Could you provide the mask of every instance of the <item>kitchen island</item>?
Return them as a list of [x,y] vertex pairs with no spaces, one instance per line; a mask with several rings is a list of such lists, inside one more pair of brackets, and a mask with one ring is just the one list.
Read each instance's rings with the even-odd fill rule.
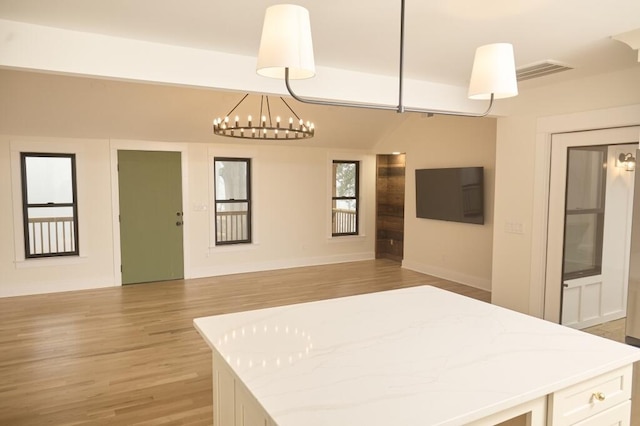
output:
[[629,425],[632,372],[632,363],[640,359],[640,350],[429,286],[417,287],[195,319],[194,325],[212,349],[214,426],[343,426],[491,425],[527,413],[531,425]]

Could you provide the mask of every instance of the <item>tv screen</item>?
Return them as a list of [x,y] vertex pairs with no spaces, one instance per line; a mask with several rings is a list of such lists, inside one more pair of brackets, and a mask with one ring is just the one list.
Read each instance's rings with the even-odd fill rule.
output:
[[416,214],[418,218],[432,219],[467,223],[478,224],[484,224],[484,197],[483,184],[484,172],[483,167],[465,167],[459,168],[416,169]]

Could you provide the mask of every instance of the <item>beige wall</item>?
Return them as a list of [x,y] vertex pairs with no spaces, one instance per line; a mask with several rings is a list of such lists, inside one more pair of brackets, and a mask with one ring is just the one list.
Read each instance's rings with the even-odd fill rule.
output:
[[[236,98],[228,96],[221,100],[208,91],[14,72],[0,71],[0,207],[4,216],[12,216],[0,225],[0,296],[117,284],[111,190],[114,181],[110,168],[114,139],[188,142],[188,204],[184,211],[191,216],[186,251],[190,276],[372,257],[374,247],[373,192],[374,158],[366,153],[407,152],[405,266],[483,288],[492,288],[494,303],[535,314],[540,290],[535,286],[538,248],[535,236],[545,231],[534,218],[540,181],[546,179],[539,158],[539,122],[571,120],[570,115],[640,103],[640,74],[637,68],[543,89],[527,88],[517,99],[501,101],[500,109],[509,115],[498,119],[423,118],[420,114],[372,113],[371,115],[339,108],[305,110],[317,115],[329,123],[323,136],[317,136],[311,144],[293,148],[229,143],[211,135],[209,120]],[[88,259],[77,264],[28,268],[17,264],[11,170],[11,141],[82,145],[90,168]],[[208,163],[213,155],[229,148],[254,152],[261,175],[256,203],[264,206],[262,216],[256,218],[258,243],[250,251],[210,248],[207,211],[200,210],[201,205],[208,206]],[[415,219],[414,170],[417,168],[480,165],[486,168],[487,222],[485,227]],[[371,181],[366,180],[364,194],[368,198],[363,208],[366,237],[336,244],[327,238],[327,222],[321,216],[320,204],[326,201],[328,167],[323,170],[333,156],[342,156],[341,146],[351,146],[351,140],[358,149],[352,153],[365,161],[363,173],[371,174]],[[296,234],[284,237],[278,226],[272,226],[277,209],[270,208],[272,201],[291,198],[302,201],[295,206],[297,214],[287,213]],[[523,234],[506,233],[506,223],[522,224]],[[279,191],[283,183],[294,185],[289,195]],[[606,109],[597,125],[607,122]],[[581,129],[597,124],[581,123]],[[319,135],[322,121],[316,119]]]
[[[3,219],[0,223],[0,296],[5,296],[108,286],[113,284],[112,214],[110,193],[109,144],[108,140],[92,139],[69,139],[11,136],[0,136],[0,205]],[[19,155],[22,152],[63,152],[76,154],[78,198],[83,201],[78,205],[80,257],[60,259],[33,259],[25,261],[22,222]]]
[[[367,259],[374,257],[374,213],[375,158],[368,149],[346,149],[335,147],[344,142],[341,138],[352,138],[355,146],[372,144],[369,122],[376,119],[356,112],[341,134],[333,133],[331,124],[317,126],[329,130],[313,140],[270,145],[241,143],[211,135],[209,110],[228,111],[228,105],[211,91],[14,72],[0,71],[0,182],[0,209],[5,220],[0,221],[0,296],[7,296],[119,285],[119,236],[115,160],[118,149],[180,150],[184,153],[185,277],[200,277],[221,274]],[[15,160],[22,150],[48,152],[77,152],[81,257],[77,258],[23,260],[19,164]],[[253,158],[254,245],[216,248],[211,241],[211,194],[212,162],[215,155],[235,155]],[[361,237],[330,238],[331,163],[333,159],[362,161],[361,210]],[[221,96],[223,100],[236,99],[234,95]],[[401,119],[389,113],[390,122]],[[330,110],[327,117],[340,111]]]
[[[187,278],[372,258],[374,254],[375,228],[375,156],[371,151],[378,138],[383,140],[373,151],[384,153],[399,150],[407,153],[406,229],[405,266],[487,289],[491,279],[491,248],[495,142],[495,119],[425,118],[419,115],[337,108],[313,108],[303,111],[317,122],[317,137],[304,143],[267,145],[242,143],[211,135],[209,121],[237,99],[237,94],[219,94],[206,90],[139,84],[0,70],[0,134],[11,135],[0,138],[0,172],[4,178],[0,183],[0,205],[4,214],[14,218],[0,224],[0,296],[119,285],[119,231],[117,221],[117,176],[114,165],[116,149],[179,149],[184,153],[185,271]],[[15,188],[19,188],[19,176],[10,172],[12,151],[19,152],[21,144],[35,144],[34,150],[79,150],[80,217],[82,256],[75,262],[20,261],[21,214]],[[430,221],[415,218],[414,170],[418,168],[479,165],[486,168],[486,224],[482,226]],[[254,159],[254,245],[216,248],[211,242],[211,183],[212,157],[218,155],[247,156]],[[361,237],[331,238],[329,225],[330,165],[332,159],[362,160]]]
[[[374,257],[374,193],[375,157],[358,151],[341,151],[309,147],[247,146],[237,147],[221,144],[179,144],[186,156],[184,205],[185,235],[185,273],[188,278],[261,270],[368,259]],[[18,295],[119,285],[119,231],[117,218],[117,196],[112,198],[112,190],[117,187],[117,177],[112,167],[117,149],[172,149],[162,142],[11,136],[1,136],[0,141],[0,168],[3,178],[0,184],[0,199],[4,217],[12,218],[1,223],[0,259],[0,296]],[[77,258],[23,260],[20,183],[18,158],[21,151],[58,152],[77,152],[77,173],[81,256]],[[211,174],[214,155],[251,157],[253,166],[253,220],[254,244],[216,247],[211,238]],[[330,190],[331,163],[332,159],[351,159],[361,161],[362,182],[361,187],[361,236],[353,237],[331,238]]]
[[[546,224],[544,215],[545,185],[548,180],[550,132],[612,127],[640,123],[640,115],[636,116],[623,107],[640,103],[640,71],[637,66],[628,70],[540,88],[526,88],[518,97],[508,101],[508,116],[499,118],[497,131],[495,220],[493,250],[492,302],[506,307],[543,317],[542,303],[544,298],[544,277],[541,271],[544,267],[544,248],[541,243],[541,236],[546,235]],[[522,224],[523,234],[506,232],[507,223]]]
[[[496,120],[492,118],[466,118],[439,116],[429,118],[411,113],[403,124],[382,139],[374,148],[377,153],[389,153],[397,151],[406,153],[406,166],[404,267],[487,290],[491,290],[491,252],[493,233],[493,210],[495,171],[495,142]],[[415,170],[424,168],[461,167],[482,165],[485,169],[485,225],[479,225],[458,223],[416,218],[415,203]]]
[[[193,277],[200,277],[247,271],[266,270],[288,267],[368,259],[374,258],[375,196],[375,157],[362,152],[303,147],[255,146],[232,147],[219,144],[190,144],[189,149],[189,166],[190,170],[189,191],[192,206],[186,206],[185,212],[189,212],[191,223],[189,230],[189,246],[191,250],[191,273]],[[211,176],[213,156],[235,156],[252,158],[252,189],[254,196],[253,235],[254,245],[217,247],[212,243],[210,213]],[[361,207],[360,216],[361,236],[331,237],[331,164],[333,159],[340,159],[361,161]],[[207,211],[198,210],[201,205],[208,205]]]

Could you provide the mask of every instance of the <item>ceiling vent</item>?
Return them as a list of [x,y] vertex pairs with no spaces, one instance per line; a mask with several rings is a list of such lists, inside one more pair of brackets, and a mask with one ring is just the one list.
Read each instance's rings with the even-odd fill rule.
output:
[[573,69],[574,68],[556,62],[547,60],[547,61],[542,62],[523,67],[516,70],[516,76],[518,81],[522,81],[541,77]]

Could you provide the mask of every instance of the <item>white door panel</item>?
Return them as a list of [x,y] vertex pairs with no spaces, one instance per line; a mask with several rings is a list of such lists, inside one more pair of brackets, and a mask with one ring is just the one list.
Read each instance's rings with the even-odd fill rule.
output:
[[585,324],[599,323],[601,315],[603,281],[601,275],[587,277],[564,281],[562,321],[562,324],[572,327],[580,326],[590,326]]

